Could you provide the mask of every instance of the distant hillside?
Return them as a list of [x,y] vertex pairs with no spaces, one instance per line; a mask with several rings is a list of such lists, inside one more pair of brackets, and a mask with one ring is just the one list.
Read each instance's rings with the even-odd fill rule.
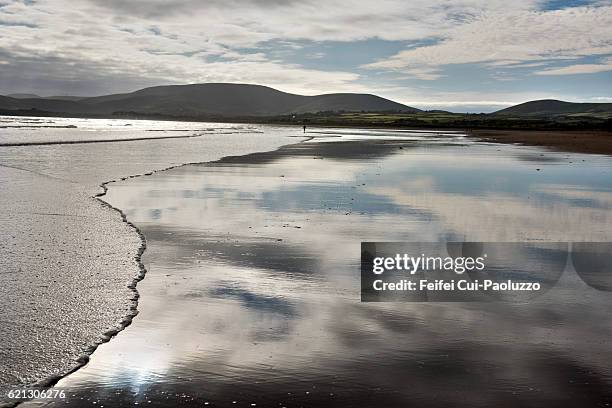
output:
[[9,97],[19,99],[38,98],[40,98],[40,96],[35,94],[19,93],[16,93],[7,95]]
[[84,98],[65,98],[61,99],[43,98],[28,98],[22,99],[6,97],[0,97],[0,109],[9,110],[22,110],[35,109],[51,112],[57,112],[73,114],[95,114],[105,115],[121,112],[130,112],[190,117],[205,116],[234,117],[265,116],[274,116],[332,111],[361,112],[418,112],[420,110],[370,94],[337,93],[312,96],[304,96],[282,92],[268,87],[256,85],[218,83],[150,87],[130,93]]
[[68,101],[40,98],[13,98],[6,96],[0,96],[0,109],[5,110],[27,110],[36,109],[42,111],[48,112],[69,113],[74,114],[87,113],[84,108],[74,101]]
[[585,116],[600,116],[607,117],[612,116],[612,103],[575,103],[556,100],[536,100],[513,106],[493,113],[492,115],[501,116],[568,116],[576,115]]
[[45,99],[68,100],[74,101],[84,99],[87,97],[72,96],[66,95],[51,96],[43,97],[35,94],[21,93],[17,93],[13,94],[9,94],[5,96],[17,99]]
[[56,95],[58,96],[53,96],[43,97],[46,99],[66,100],[78,101],[79,100],[86,99],[87,97],[80,96],[60,95]]

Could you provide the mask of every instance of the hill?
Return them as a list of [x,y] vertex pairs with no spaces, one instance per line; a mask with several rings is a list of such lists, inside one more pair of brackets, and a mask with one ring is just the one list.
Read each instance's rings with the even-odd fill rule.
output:
[[575,103],[556,100],[537,100],[523,103],[495,112],[491,115],[502,116],[538,116],[542,117],[561,116],[585,116],[608,117],[612,117],[612,103]]
[[40,98],[42,98],[40,96],[35,94],[20,93],[17,93],[13,94],[5,95],[12,98],[21,99]]
[[17,99],[45,99],[68,100],[74,101],[84,99],[87,97],[74,96],[64,95],[50,96],[44,97],[34,94],[20,93],[15,94],[9,94],[5,96]]
[[57,96],[53,96],[43,97],[46,99],[66,100],[78,101],[79,100],[86,99],[87,97],[80,96],[60,95],[55,95]]
[[220,83],[198,84],[150,87],[130,93],[75,99],[31,98],[20,99],[0,96],[0,109],[9,110],[25,110],[34,109],[50,112],[74,114],[106,115],[123,112],[131,112],[154,115],[163,115],[187,117],[215,116],[220,117],[258,117],[324,112],[419,112],[419,110],[375,95],[367,94],[340,93],[311,96],[298,95],[279,91],[269,87],[257,85]]
[[43,98],[14,98],[6,96],[0,96],[0,109],[8,111],[15,110],[37,110],[47,112],[75,114],[83,114],[88,112],[76,102],[72,101],[59,100]]

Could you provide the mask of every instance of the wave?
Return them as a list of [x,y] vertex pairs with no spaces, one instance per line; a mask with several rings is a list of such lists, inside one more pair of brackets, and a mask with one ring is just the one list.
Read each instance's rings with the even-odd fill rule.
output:
[[204,136],[204,134],[195,134],[191,135],[166,136],[154,137],[137,137],[129,138],[107,139],[98,139],[76,140],[41,141],[8,142],[0,143],[0,146],[6,147],[15,146],[26,146],[49,145],[78,144],[101,143],[127,142],[131,141],[154,140],[168,139],[189,138]]

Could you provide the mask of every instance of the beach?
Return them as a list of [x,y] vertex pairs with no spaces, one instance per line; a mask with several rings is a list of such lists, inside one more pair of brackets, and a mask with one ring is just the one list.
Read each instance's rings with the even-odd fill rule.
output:
[[[100,184],[190,162],[217,159],[229,154],[277,147],[289,141],[284,134],[273,131],[265,135],[257,129],[247,126],[217,125],[140,121],[121,121],[3,117],[3,123],[14,124],[0,132],[0,200],[2,204],[0,258],[0,281],[3,291],[0,302],[0,377],[3,400],[8,388],[47,385],[86,363],[95,348],[127,325],[136,313],[137,292],[134,285],[143,276],[139,256],[144,247],[143,239],[135,227],[126,223],[121,212],[96,198],[106,190]],[[77,128],[66,128],[67,123],[76,124]],[[253,137],[244,139],[245,132]]]
[[491,130],[483,129],[481,130],[471,130],[469,133],[480,140],[500,143],[521,144],[531,146],[538,146],[566,152],[601,154],[612,155],[612,132],[600,130],[553,130],[547,131],[525,130]]
[[[60,380],[54,388],[66,391],[66,399],[32,401],[23,406],[55,405],[250,406],[441,406],[535,406],[567,404],[600,405],[610,401],[610,337],[609,293],[589,287],[568,262],[556,287],[544,296],[526,303],[362,303],[359,299],[359,244],[363,241],[446,241],[531,242],[610,241],[612,194],[612,159],[606,156],[552,151],[544,148],[479,142],[460,132],[310,128],[305,138],[300,128],[257,126],[257,132],[213,137],[107,143],[115,151],[82,160],[96,172],[87,176],[90,196],[101,193],[95,184],[114,179],[101,199],[120,212],[90,199],[111,217],[102,222],[119,230],[101,232],[105,238],[95,242],[104,262],[124,260],[123,269],[93,264],[83,269],[100,271],[90,289],[83,285],[86,299],[99,298],[98,309],[113,308],[112,320],[83,309],[83,318],[96,318],[67,354],[58,328],[57,350],[69,361],[83,354],[76,344],[98,339],[95,328],[122,321],[137,306],[138,314],[128,327],[94,351],[87,365]],[[139,260],[146,271],[145,279],[137,283],[137,304],[128,286],[139,273]],[[60,145],[64,155],[83,157],[85,145]],[[2,151],[2,164],[17,166],[16,152]],[[142,245],[137,231],[147,240],[141,259],[135,260]],[[113,157],[113,169],[102,171],[106,157]],[[21,167],[35,168],[20,153]],[[65,328],[80,327],[80,320],[66,322]],[[143,147],[165,154],[153,158]],[[93,251],[86,242],[77,254]],[[66,269],[67,281],[78,272]],[[257,153],[248,139],[257,138]],[[55,170],[45,176],[67,176]],[[50,164],[37,164],[41,173]],[[85,192],[74,201],[87,201]],[[129,174],[148,174],[128,179]],[[102,287],[109,295],[99,296]]]
[[612,0],[503,2],[476,0],[467,2],[386,0],[378,3],[352,1],[70,1],[0,0],[0,408],[80,407],[363,408],[487,408],[612,407],[612,126]]
[[353,1],[74,1],[0,0],[0,408],[220,407],[225,408],[487,408],[612,407],[612,267],[612,0],[503,2],[476,0],[467,2],[386,0],[378,3]]

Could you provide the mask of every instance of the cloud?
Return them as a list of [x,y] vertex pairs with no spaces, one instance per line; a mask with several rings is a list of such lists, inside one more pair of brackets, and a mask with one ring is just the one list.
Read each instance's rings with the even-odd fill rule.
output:
[[[404,101],[419,97],[413,84],[455,79],[446,67],[457,64],[474,64],[495,69],[531,69],[550,72],[546,67],[560,64],[589,65],[581,57],[612,55],[612,14],[610,1],[600,2],[595,6],[573,7],[541,12],[542,0],[516,0],[509,8],[506,0],[413,0],[408,7],[404,0],[380,0],[375,3],[358,0],[323,2],[312,0],[213,0],[204,2],[197,0],[70,0],[42,0],[38,2],[6,1],[0,9],[0,58],[3,63],[0,78],[0,93],[24,91],[58,94],[76,91],[82,94],[128,91],[155,84],[234,81],[265,84],[287,91],[309,94],[345,91],[383,93],[386,81],[403,90],[388,94]],[[359,48],[359,62],[353,65],[332,54],[346,44],[370,41],[373,47],[386,41],[395,45],[388,52],[368,53],[367,48]],[[496,99],[481,92],[474,101]],[[406,49],[394,55],[398,43]],[[323,48],[330,41],[338,48]],[[468,91],[471,84],[458,81]],[[495,78],[508,78],[503,72]],[[307,51],[303,44],[311,44]]]
[[[86,2],[77,2],[63,5],[44,3],[28,6],[15,2],[0,10],[0,16],[18,13],[21,20],[35,22],[38,28],[34,29],[25,26],[7,28],[0,25],[0,55],[2,60],[10,62],[9,66],[4,66],[0,81],[0,89],[14,91],[21,89],[44,88],[40,93],[65,93],[71,90],[81,93],[101,93],[125,91],[155,84],[207,82],[241,82],[266,84],[290,91],[311,94],[325,91],[364,90],[363,86],[352,84],[359,79],[359,74],[330,69],[326,70],[308,69],[295,64],[285,63],[268,58],[261,52],[243,51],[239,47],[249,46],[272,37],[257,32],[251,25],[234,23],[232,18],[206,15],[186,17],[176,20],[170,18],[154,22],[124,14]],[[154,2],[147,7],[157,6]]]
[[433,45],[428,45],[402,51],[391,57],[366,65],[365,68],[408,72],[413,69],[436,68],[453,64],[485,63],[490,66],[529,67],[527,63],[540,63],[544,61],[569,60],[594,55],[612,54],[612,6],[599,6],[597,7],[579,7],[548,11],[539,11],[529,10],[502,12],[497,11],[480,13],[470,21],[446,32],[443,38]]
[[440,78],[443,76],[440,69],[434,67],[430,67],[427,66],[423,67],[407,68],[401,71],[404,75],[399,78],[412,79],[414,78],[422,80],[435,80]]
[[610,71],[612,71],[612,58],[608,58],[604,63],[594,64],[579,64],[571,65],[563,67],[546,69],[535,73],[537,75],[565,75],[586,74]]
[[177,16],[194,15],[192,14],[213,10],[233,8],[233,10],[252,7],[272,8],[277,7],[285,7],[293,5],[297,0],[235,0],[231,1],[221,0],[208,0],[205,2],[198,0],[175,0],[171,1],[163,0],[133,0],[129,1],[119,0],[90,0],[91,3],[115,12],[120,12],[132,16],[161,19],[170,19]]

